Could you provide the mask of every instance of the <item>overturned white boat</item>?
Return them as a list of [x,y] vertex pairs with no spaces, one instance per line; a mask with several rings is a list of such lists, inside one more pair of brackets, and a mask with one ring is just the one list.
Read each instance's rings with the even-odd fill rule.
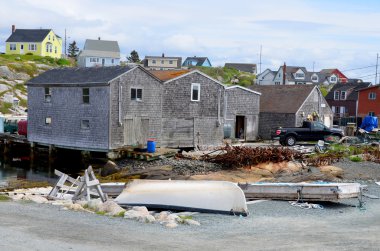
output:
[[145,206],[149,208],[171,210],[191,211],[212,213],[233,214],[247,216],[248,212],[245,195],[241,189],[235,183],[224,181],[203,181],[181,180],[135,180],[130,182],[119,196],[115,200],[120,206]]

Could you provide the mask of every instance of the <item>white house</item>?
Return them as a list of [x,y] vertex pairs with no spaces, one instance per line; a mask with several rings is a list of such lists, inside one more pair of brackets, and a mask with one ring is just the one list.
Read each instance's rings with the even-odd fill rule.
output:
[[83,50],[79,53],[78,58],[78,67],[85,67],[108,66],[113,66],[120,65],[120,49],[117,41],[112,41],[100,40],[100,38],[97,40],[86,39],[85,44]]
[[276,74],[276,72],[269,69],[267,69],[261,73],[257,75],[256,83],[259,85],[271,85],[273,84],[273,80]]

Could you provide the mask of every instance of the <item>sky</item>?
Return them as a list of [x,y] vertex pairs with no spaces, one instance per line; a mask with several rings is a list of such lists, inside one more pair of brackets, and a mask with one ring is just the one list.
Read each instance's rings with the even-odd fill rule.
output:
[[4,52],[6,39],[10,36],[12,24],[21,29],[50,28],[63,38],[66,29],[68,44],[75,40],[81,50],[86,39],[118,40],[123,61],[132,50],[137,50],[141,59],[146,55],[159,57],[163,52],[167,56],[207,56],[214,66],[222,66],[227,62],[256,63],[260,72],[260,47],[262,47],[261,59],[261,72],[268,68],[276,71],[285,61],[288,66],[305,66],[309,71],[330,68],[338,68],[350,78],[361,78],[366,81],[374,82],[375,76],[377,53],[380,53],[380,1],[374,0],[264,0],[237,0],[233,1],[215,0],[170,1],[166,0],[113,0],[63,0],[13,0],[12,2],[0,0],[0,52]]

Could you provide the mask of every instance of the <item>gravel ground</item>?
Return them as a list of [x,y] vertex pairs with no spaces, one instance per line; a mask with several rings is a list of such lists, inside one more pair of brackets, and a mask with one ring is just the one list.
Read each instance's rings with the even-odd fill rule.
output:
[[[121,218],[115,218],[80,212],[65,211],[56,206],[41,204],[13,202],[0,202],[0,250],[153,250],[264,250],[379,250],[380,240],[380,201],[366,198],[366,210],[360,210],[355,206],[359,203],[355,200],[347,200],[342,203],[323,203],[325,210],[313,209],[307,210],[290,206],[288,202],[278,201],[266,201],[248,205],[251,213],[248,217],[229,216],[210,214],[195,214],[194,219],[200,222],[202,226],[186,226],[182,225],[174,229],[169,229],[157,224],[147,224]],[[380,186],[370,183],[368,194],[380,196]]]
[[370,182],[375,181],[380,181],[380,164],[372,162],[367,161],[361,162],[353,162],[347,159],[334,163],[333,165],[342,168],[344,171],[343,179],[347,182],[352,181],[352,182],[359,181],[366,181]]

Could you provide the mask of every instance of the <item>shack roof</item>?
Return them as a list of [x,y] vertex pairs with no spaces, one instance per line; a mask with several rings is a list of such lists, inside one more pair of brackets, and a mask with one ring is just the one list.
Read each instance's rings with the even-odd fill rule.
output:
[[47,71],[32,79],[27,82],[27,85],[42,84],[87,84],[92,83],[103,84],[107,83],[113,79],[128,71],[134,67],[122,66],[113,66],[111,67],[88,67],[72,68],[70,67],[58,68]]
[[10,36],[6,41],[7,42],[42,42],[52,29],[16,29]]
[[260,104],[260,112],[283,113],[296,113],[313,90],[316,86],[312,85],[255,85],[249,88],[260,93],[261,93]]
[[155,76],[162,81],[166,81],[177,77],[187,73],[191,71],[187,70],[153,70],[149,72],[151,73]]

